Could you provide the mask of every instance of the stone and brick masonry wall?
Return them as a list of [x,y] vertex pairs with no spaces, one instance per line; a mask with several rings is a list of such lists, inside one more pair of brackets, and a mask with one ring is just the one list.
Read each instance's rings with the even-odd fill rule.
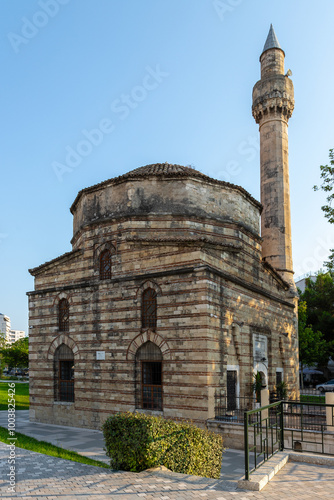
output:
[[[111,193],[80,200],[77,208],[79,215],[74,226],[73,251],[32,271],[35,276],[35,291],[29,293],[30,324],[32,328],[30,338],[31,418],[40,421],[98,428],[109,414],[135,409],[135,352],[148,338],[159,345],[163,354],[163,415],[175,419],[190,419],[203,426],[208,418],[214,417],[214,392],[226,385],[226,365],[240,365],[240,384],[244,392],[249,390],[252,382],[252,333],[260,331],[268,335],[270,375],[271,384],[274,379],[275,367],[284,365],[289,387],[296,388],[295,313],[286,286],[272,270],[262,265],[259,235],[259,208],[242,193],[192,181],[165,181],[159,193],[160,183],[142,180],[141,190],[127,184],[117,186],[118,192],[114,203],[127,199],[122,206],[125,213],[112,217],[106,211],[112,201]],[[74,351],[75,373],[75,403],[54,402],[53,357],[56,348],[63,341]],[[148,285],[157,291],[158,319],[156,332],[146,332],[141,330],[141,294]],[[105,247],[112,251],[112,277],[108,280],[99,280],[99,254]],[[61,333],[58,327],[58,303],[61,298],[67,298],[70,305],[69,332]],[[159,211],[162,205],[151,203],[149,212],[144,215],[142,202],[154,194],[169,213]],[[96,351],[105,351],[105,360],[96,360]],[[165,199],[175,191],[176,201]],[[286,339],[281,336],[282,331],[290,333]],[[195,203],[202,204],[201,208],[195,209]],[[236,319],[242,326],[235,326]]]

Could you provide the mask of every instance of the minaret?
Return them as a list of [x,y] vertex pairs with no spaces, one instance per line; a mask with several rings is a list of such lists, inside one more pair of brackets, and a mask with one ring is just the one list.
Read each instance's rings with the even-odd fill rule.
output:
[[288,154],[288,121],[292,114],[294,107],[294,93],[293,84],[289,77],[284,74],[284,60],[285,54],[278,41],[272,24],[260,58],[261,68],[261,79],[254,85],[252,112],[256,121],[259,125],[260,137],[261,191],[261,202],[264,207],[261,220],[262,252],[263,259],[272,265],[282,277],[294,290],[292,255],[289,177]]

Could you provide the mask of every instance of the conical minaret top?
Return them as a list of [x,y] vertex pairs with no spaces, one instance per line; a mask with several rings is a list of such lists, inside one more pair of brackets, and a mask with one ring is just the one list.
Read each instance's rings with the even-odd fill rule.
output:
[[262,53],[260,57],[261,67],[261,79],[274,73],[277,74],[284,74],[284,62],[285,54],[279,43],[275,32],[272,23],[269,31]]
[[280,46],[272,25],[271,26],[263,51],[260,57],[261,67],[261,79],[255,85],[253,89],[253,99],[252,114],[259,125],[260,137],[261,191],[261,202],[264,208],[261,219],[262,258],[273,266],[282,277],[295,290],[293,278],[290,202],[288,152],[288,121],[292,114],[294,107],[294,91],[292,82],[289,77],[284,74],[284,62],[285,54]]
[[269,49],[276,48],[280,49],[282,50],[277,38],[277,37],[272,24],[271,24],[267,39],[263,49],[262,53]]

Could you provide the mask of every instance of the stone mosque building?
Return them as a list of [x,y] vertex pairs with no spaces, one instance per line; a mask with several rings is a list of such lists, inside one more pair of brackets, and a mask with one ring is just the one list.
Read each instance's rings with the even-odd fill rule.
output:
[[30,317],[30,420],[98,429],[107,417],[115,412],[136,411],[151,413],[174,419],[191,419],[200,426],[215,415],[214,398],[218,391],[231,399],[252,393],[253,374],[261,372],[263,384],[272,390],[278,381],[285,380],[290,395],[296,395],[298,384],[297,296],[293,280],[288,163],[288,122],[294,107],[293,84],[284,69],[284,53],[271,26],[261,57],[261,78],[253,88],[253,115],[260,131],[261,204],[242,187],[211,178],[192,168],[167,163],[147,165],[80,191],[70,209],[75,221],[71,251],[30,270],[35,279],[35,291],[28,292]]

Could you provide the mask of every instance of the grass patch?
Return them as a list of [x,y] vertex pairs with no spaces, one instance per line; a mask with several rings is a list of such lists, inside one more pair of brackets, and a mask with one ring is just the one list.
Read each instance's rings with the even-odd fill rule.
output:
[[29,382],[29,376],[9,375],[1,375],[0,378],[1,380],[10,381],[16,381]]
[[[29,383],[16,383],[15,386],[15,410],[29,410]],[[8,391],[9,387],[7,383],[0,383],[0,410],[8,410]],[[12,384],[16,382],[14,382],[7,382]]]
[[[105,468],[111,468],[106,463],[85,457],[73,451],[67,450],[44,441],[40,441],[36,439],[17,432],[16,431],[14,437],[18,439],[15,442],[16,447],[25,449],[46,455],[94,466]],[[1,441],[7,444],[13,444],[13,441],[8,441],[9,433],[7,429],[3,427],[0,427],[0,441]]]
[[325,396],[317,395],[300,395],[300,401],[303,402],[308,403],[306,402],[313,403],[325,403]]

